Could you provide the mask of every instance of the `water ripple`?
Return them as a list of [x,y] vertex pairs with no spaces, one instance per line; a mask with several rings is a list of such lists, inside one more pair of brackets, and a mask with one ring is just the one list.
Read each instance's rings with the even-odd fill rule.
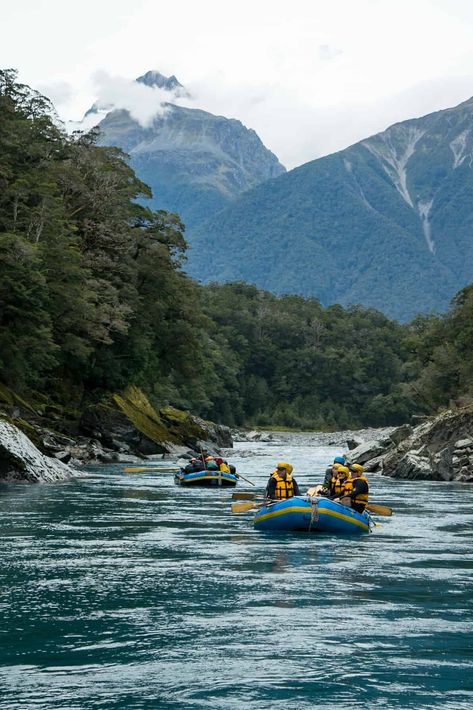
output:
[[[0,710],[36,710],[223,709],[387,708],[468,709],[473,706],[473,614],[471,533],[473,528],[473,487],[468,485],[396,481],[372,475],[374,499],[396,508],[393,518],[383,518],[373,534],[359,539],[304,534],[271,536],[253,531],[251,515],[230,515],[230,491],[189,491],[175,486],[171,474],[125,475],[116,465],[93,468],[89,477],[71,484],[50,486],[0,485],[0,529],[2,536],[0,576],[1,633]],[[338,452],[332,447],[310,446],[297,436],[283,449],[276,444],[248,444],[234,459],[243,474],[263,488],[276,459],[291,459],[301,488],[318,482],[327,462]]]

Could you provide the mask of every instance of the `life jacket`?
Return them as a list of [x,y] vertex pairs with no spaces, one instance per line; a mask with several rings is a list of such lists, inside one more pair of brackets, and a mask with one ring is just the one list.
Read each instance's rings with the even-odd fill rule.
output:
[[361,480],[366,482],[366,492],[357,494],[352,498],[352,502],[356,504],[362,505],[366,505],[368,502],[369,492],[369,488],[368,479],[363,475],[359,475],[352,479],[352,490],[354,485],[355,481]]
[[294,486],[292,474],[286,473],[286,479],[284,479],[276,473],[273,477],[277,482],[274,495],[278,499],[286,499],[294,496]]
[[346,479],[342,480],[336,475],[332,477],[330,488],[330,494],[335,497],[339,497],[344,494],[346,483],[351,479]]
[[344,480],[342,487],[341,496],[351,495],[353,488],[353,479],[350,477]]
[[230,469],[228,465],[224,462],[223,461],[220,465],[219,463],[219,469],[221,472],[225,472],[229,473],[230,471]]

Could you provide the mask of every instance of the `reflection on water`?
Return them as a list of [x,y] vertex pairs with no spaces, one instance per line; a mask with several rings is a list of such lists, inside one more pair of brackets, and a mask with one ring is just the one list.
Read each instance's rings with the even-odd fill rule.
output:
[[[372,535],[354,539],[300,534],[271,536],[252,531],[252,513],[231,515],[229,503],[232,491],[187,490],[174,485],[172,474],[124,474],[118,466],[103,466],[92,471],[92,476],[71,484],[52,486],[3,485],[0,490],[2,644],[0,674],[0,709],[56,710],[189,708],[367,708],[469,708],[473,706],[472,581],[473,487],[467,485],[394,481],[377,476],[370,477],[375,500],[394,507],[396,516],[382,519]],[[331,447],[310,447],[302,437],[294,437],[283,447],[272,444],[244,444],[254,453],[234,459],[243,473],[262,489],[277,459],[291,460],[301,488],[319,481],[326,464],[338,451]]]

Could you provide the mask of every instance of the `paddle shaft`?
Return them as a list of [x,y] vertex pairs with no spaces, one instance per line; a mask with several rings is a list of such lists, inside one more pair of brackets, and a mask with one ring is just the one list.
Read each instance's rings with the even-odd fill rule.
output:
[[167,468],[159,467],[161,468],[151,467],[129,467],[124,469],[124,473],[143,472],[176,472],[180,470],[179,468]]
[[255,486],[256,484],[250,480],[242,476],[241,474],[237,473],[236,474],[237,476],[246,482],[250,483],[251,485]]

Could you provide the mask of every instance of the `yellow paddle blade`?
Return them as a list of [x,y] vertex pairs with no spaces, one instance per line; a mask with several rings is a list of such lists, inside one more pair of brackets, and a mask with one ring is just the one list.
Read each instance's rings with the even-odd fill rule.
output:
[[314,486],[308,489],[306,494],[310,496],[314,496],[319,494],[321,491],[323,487],[322,485],[316,485],[318,486]]
[[178,471],[178,468],[164,468],[142,467],[128,467],[123,469],[125,473],[129,473],[152,472],[171,472]]
[[232,503],[231,508],[232,513],[237,513],[246,512],[259,507],[253,502],[248,502]]
[[254,500],[256,496],[256,494],[251,492],[234,492],[232,495],[232,499],[235,500]]
[[389,517],[393,515],[393,511],[391,507],[376,504],[368,503],[366,507],[368,511],[378,515],[383,516]]

